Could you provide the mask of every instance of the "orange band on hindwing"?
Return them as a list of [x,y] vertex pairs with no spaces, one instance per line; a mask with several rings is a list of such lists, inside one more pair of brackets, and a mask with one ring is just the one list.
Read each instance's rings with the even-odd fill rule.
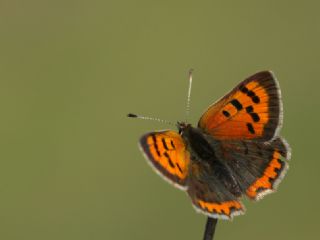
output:
[[266,193],[275,189],[277,181],[277,180],[281,180],[281,178],[285,172],[286,163],[280,159],[281,154],[280,154],[278,150],[275,150],[273,154],[272,159],[269,163],[263,174],[263,176],[258,179],[248,188],[246,192],[247,196],[253,199],[259,199]]
[[223,217],[224,216],[228,218],[232,218],[234,214],[235,215],[241,214],[244,212],[244,208],[240,202],[236,201],[229,201],[218,203],[214,203],[208,202],[201,200],[197,200],[196,206],[203,212],[207,213],[208,215],[219,216]]

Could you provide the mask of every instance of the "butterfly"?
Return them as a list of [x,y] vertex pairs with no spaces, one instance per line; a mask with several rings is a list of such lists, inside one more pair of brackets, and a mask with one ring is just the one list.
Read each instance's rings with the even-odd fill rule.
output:
[[[279,84],[271,71],[264,71],[254,74],[243,81],[227,94],[208,108],[201,117],[196,128],[186,122],[177,122],[178,131],[168,130],[149,132],[140,138],[139,145],[147,160],[156,172],[176,187],[187,192],[196,210],[212,218],[231,219],[235,216],[244,214],[245,208],[240,200],[245,196],[253,200],[260,200],[267,194],[274,192],[288,169],[288,161],[291,155],[289,144],[278,134],[282,124],[283,115],[281,95]],[[138,117],[130,113],[128,117]]]

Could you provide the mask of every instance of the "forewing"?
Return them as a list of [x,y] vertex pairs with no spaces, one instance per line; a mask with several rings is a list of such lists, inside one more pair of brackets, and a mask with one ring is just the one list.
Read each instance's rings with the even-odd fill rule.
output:
[[273,192],[283,178],[288,168],[288,164],[287,160],[291,157],[290,148],[284,139],[278,137],[270,142],[260,143],[262,142],[242,141],[222,141],[219,152],[217,153],[229,167],[240,186],[243,193],[253,200],[258,200],[267,194]]
[[279,85],[273,74],[269,71],[263,71],[252,76],[243,81],[224,97],[209,107],[199,120],[198,126],[214,137],[216,139],[221,140],[252,139],[264,141],[270,140],[276,136],[281,125],[282,117],[282,105]]
[[141,137],[140,142],[140,146],[149,163],[156,171],[160,175],[175,186],[183,190],[187,188],[186,182],[188,177],[188,170],[190,162],[190,155],[186,148],[184,141],[178,133],[170,130],[165,130],[167,131],[151,132],[146,134]]

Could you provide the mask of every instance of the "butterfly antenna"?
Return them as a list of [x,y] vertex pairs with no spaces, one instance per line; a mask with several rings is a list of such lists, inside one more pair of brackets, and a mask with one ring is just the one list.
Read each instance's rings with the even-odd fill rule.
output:
[[191,95],[192,81],[192,77],[193,69],[190,69],[189,72],[189,81],[188,94],[187,99],[186,114],[186,122],[187,122],[189,114],[190,114],[190,105]]
[[171,122],[166,120],[165,120],[157,118],[145,116],[143,116],[135,114],[130,113],[126,115],[128,116],[126,117],[132,118],[136,118],[146,120],[158,121],[159,122],[171,125],[176,125]]

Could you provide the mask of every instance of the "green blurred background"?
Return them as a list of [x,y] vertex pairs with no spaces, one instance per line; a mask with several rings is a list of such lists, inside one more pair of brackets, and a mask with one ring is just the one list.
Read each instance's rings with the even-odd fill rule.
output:
[[195,124],[204,109],[246,77],[260,70],[272,69],[281,83],[284,105],[284,126],[281,134],[286,137],[293,149],[291,167],[278,192],[257,203],[246,201],[247,215],[235,218],[233,222],[219,221],[215,239],[317,239],[319,235],[319,174],[320,162],[317,154],[319,125],[320,50],[320,28],[319,1],[188,1],[142,1],[98,0],[30,1],[0,0],[0,202],[0,239],[8,240],[135,239],[201,239],[206,218],[194,211],[187,196],[166,183],[150,169],[137,147],[138,138],[145,132],[169,127],[159,123],[125,118],[129,111],[176,121],[184,119],[187,90],[187,72],[190,67],[195,68],[190,121]]

